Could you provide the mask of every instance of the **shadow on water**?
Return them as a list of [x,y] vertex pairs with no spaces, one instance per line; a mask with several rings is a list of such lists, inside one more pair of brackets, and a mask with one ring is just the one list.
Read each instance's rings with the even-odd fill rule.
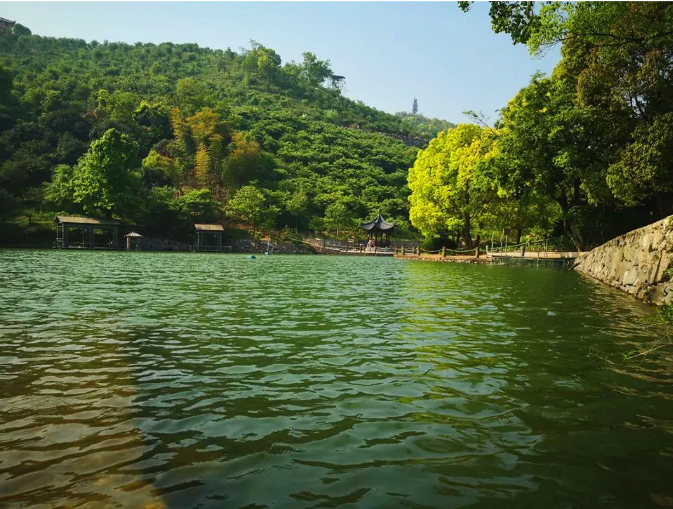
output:
[[673,502],[667,480],[673,472],[671,363],[665,353],[640,363],[621,363],[622,353],[653,339],[639,324],[651,309],[574,273],[556,270],[405,262],[367,258],[275,256],[250,260],[237,255],[0,251],[0,286],[9,289],[0,298],[0,504],[60,506],[191,507],[434,507],[485,506],[550,507],[594,505],[630,507]]

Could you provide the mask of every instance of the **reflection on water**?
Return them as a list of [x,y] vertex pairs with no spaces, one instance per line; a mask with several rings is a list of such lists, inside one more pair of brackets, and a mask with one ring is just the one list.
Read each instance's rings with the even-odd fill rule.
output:
[[605,506],[614,507],[673,506],[673,393],[672,358],[665,353],[624,364],[622,354],[655,339],[639,322],[652,311],[628,297],[564,270],[404,262],[370,258],[274,256],[249,260],[241,255],[2,251],[0,263],[0,505],[164,507],[536,507]]

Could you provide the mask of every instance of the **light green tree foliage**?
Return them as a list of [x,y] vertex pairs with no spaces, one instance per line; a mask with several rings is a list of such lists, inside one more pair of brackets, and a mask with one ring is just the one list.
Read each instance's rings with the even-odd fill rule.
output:
[[139,96],[133,93],[117,91],[110,93],[106,90],[100,90],[98,93],[98,101],[97,108],[99,113],[101,112],[105,114],[114,121],[123,122],[131,122],[138,107],[141,101]]
[[228,202],[228,210],[230,215],[237,217],[249,223],[252,228],[252,232],[253,238],[256,237],[257,232],[260,227],[265,225],[275,217],[278,213],[278,209],[274,206],[268,204],[266,198],[262,192],[253,186],[244,186],[238,190],[232,199]]
[[62,210],[66,210],[73,202],[73,167],[62,164],[55,167],[53,173],[52,180],[48,185],[46,192],[45,199],[49,202],[54,204]]
[[179,197],[178,196],[177,202],[179,209],[190,217],[195,221],[209,221],[213,219],[216,209],[216,205],[208,189],[189,189],[189,190]]
[[180,170],[174,160],[168,157],[162,155],[153,150],[151,150],[147,156],[142,162],[142,166],[144,174],[153,174],[154,179],[159,178],[165,180],[167,184],[176,185],[180,183]]
[[73,201],[81,205],[86,213],[102,213],[109,217],[115,213],[120,213],[131,208],[139,186],[139,176],[137,169],[140,164],[137,145],[129,136],[121,134],[115,129],[109,129],[100,139],[93,142],[88,152],[80,160],[74,170],[72,179]]
[[284,197],[284,204],[285,208],[295,220],[295,231],[298,232],[298,223],[299,219],[307,209],[309,200],[306,194],[303,190],[300,189],[292,193],[287,193]]
[[185,116],[192,115],[206,106],[209,101],[209,95],[207,89],[202,82],[190,77],[179,79],[176,86],[175,93],[175,99],[176,103]]
[[461,232],[468,248],[472,248],[472,237],[474,226],[478,230],[483,227],[486,220],[490,204],[497,200],[497,189],[495,184],[481,168],[495,153],[492,134],[473,124],[462,124],[456,128],[441,133],[431,142],[427,149],[420,152],[413,167],[409,172],[408,181],[411,194],[409,200],[411,204],[410,216],[411,223],[427,237],[446,235],[457,231]]
[[324,222],[325,226],[329,229],[335,230],[337,236],[339,236],[340,232],[348,228],[353,226],[354,219],[350,210],[346,203],[343,201],[337,201],[332,203],[326,208]]

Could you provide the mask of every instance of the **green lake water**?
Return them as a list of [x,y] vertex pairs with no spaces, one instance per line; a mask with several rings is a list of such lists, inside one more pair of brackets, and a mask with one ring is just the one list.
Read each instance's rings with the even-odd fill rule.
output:
[[270,256],[249,260],[244,255],[0,250],[0,507],[137,507],[165,508],[359,507],[373,508],[526,507],[673,507],[673,356],[664,350],[637,361],[623,362],[624,353],[652,344],[658,332],[642,322],[653,315],[652,308],[572,272],[558,269],[410,262],[378,258],[311,256]]

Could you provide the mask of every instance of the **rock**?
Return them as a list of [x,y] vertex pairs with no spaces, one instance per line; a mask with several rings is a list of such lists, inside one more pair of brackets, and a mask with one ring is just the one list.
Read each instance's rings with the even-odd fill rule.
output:
[[673,302],[673,282],[663,281],[663,274],[673,261],[673,216],[620,236],[600,246],[578,259],[574,269],[633,295],[638,298],[658,304]]
[[629,270],[624,273],[622,281],[622,284],[626,286],[633,285],[637,279],[638,278],[638,274],[636,270]]

